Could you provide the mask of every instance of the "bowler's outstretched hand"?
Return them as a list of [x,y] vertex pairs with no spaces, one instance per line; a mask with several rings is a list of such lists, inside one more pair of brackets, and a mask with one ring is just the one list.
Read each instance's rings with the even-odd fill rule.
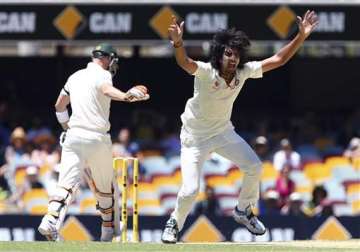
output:
[[303,17],[297,16],[297,21],[299,30],[299,34],[304,37],[305,40],[308,37],[318,24],[319,22],[318,18],[315,12],[313,11],[307,10]]
[[177,23],[177,20],[175,16],[172,16],[172,22],[168,29],[169,36],[172,43],[175,44],[176,44],[182,41],[182,39],[184,28],[184,21],[181,22],[180,25]]

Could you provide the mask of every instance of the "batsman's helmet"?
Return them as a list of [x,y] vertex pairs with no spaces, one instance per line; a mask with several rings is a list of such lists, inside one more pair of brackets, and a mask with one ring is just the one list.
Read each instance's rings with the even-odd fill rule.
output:
[[93,57],[95,58],[99,58],[104,56],[117,57],[117,53],[115,49],[110,44],[106,43],[102,43],[98,45],[97,45],[92,52]]
[[116,50],[110,44],[106,43],[102,43],[98,45],[97,45],[92,52],[92,57],[95,58],[110,57],[111,62],[108,69],[112,75],[113,76],[115,75],[118,69],[118,56]]

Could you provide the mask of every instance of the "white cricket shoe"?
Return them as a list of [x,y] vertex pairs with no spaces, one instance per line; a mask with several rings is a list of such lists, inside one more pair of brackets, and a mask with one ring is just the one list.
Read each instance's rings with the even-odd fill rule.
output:
[[236,206],[234,210],[233,211],[233,216],[234,220],[240,224],[242,224],[247,228],[249,232],[255,235],[263,235],[266,231],[265,227],[263,224],[253,213],[250,204],[244,211],[240,211]]
[[43,218],[38,228],[38,230],[42,235],[46,237],[48,241],[59,241],[59,236],[58,232],[56,228],[56,218],[48,214],[46,214]]
[[161,239],[163,243],[171,243],[173,244],[177,242],[178,238],[178,234],[179,232],[177,223],[175,219],[171,217],[170,217],[165,226],[165,228],[162,234],[162,235]]

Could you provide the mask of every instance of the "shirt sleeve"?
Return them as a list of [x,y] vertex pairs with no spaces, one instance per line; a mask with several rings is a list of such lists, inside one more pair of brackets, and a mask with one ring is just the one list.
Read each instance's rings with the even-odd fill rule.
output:
[[212,68],[210,63],[206,63],[201,61],[196,61],[194,62],[198,65],[197,70],[192,74],[196,77],[200,79],[202,79],[206,78],[210,75],[211,71]]
[[259,61],[253,61],[245,64],[243,69],[246,79],[249,78],[262,78],[263,76],[262,67],[262,63]]
[[60,92],[61,95],[66,96],[70,96],[70,85],[71,79],[70,76],[64,86]]

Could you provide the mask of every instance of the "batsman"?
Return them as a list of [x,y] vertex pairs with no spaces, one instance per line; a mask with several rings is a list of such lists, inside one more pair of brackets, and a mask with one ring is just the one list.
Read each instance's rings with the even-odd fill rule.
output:
[[[112,144],[109,132],[110,128],[109,116],[111,100],[126,102],[144,101],[150,98],[146,86],[136,86],[124,92],[114,87],[112,79],[118,69],[118,55],[116,51],[110,44],[101,43],[92,52],[92,60],[88,63],[86,68],[77,71],[70,76],[61,91],[55,104],[56,116],[64,131],[59,139],[62,147],[60,170],[56,193],[50,196],[47,213],[43,218],[38,228],[39,232],[51,241],[59,241],[59,232],[65,217],[67,209],[73,198],[82,174],[86,175],[97,200],[97,208],[100,212],[102,220],[100,241],[111,241],[115,235],[120,235],[120,224],[118,210],[118,206],[114,204],[117,199],[114,172],[112,166]],[[67,108],[71,103],[72,113],[70,117]]]

